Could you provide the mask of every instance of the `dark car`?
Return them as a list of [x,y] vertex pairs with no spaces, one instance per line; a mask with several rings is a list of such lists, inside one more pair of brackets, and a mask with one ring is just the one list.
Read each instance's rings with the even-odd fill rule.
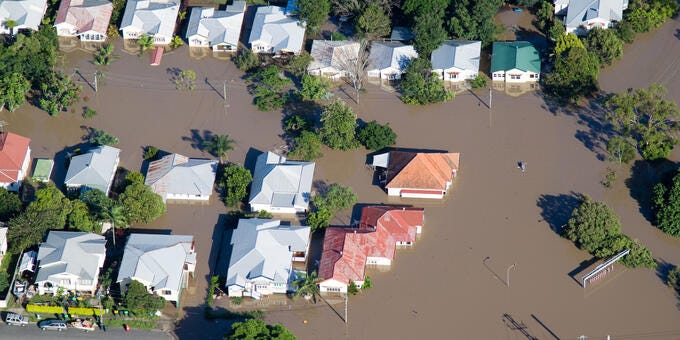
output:
[[38,323],[38,326],[43,330],[56,330],[60,331],[68,329],[67,328],[66,322],[61,320],[53,319],[49,319],[51,320],[44,320]]

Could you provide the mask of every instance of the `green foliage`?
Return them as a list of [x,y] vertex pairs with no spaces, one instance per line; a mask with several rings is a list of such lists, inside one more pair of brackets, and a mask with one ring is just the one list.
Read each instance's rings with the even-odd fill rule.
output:
[[369,276],[365,276],[364,283],[362,285],[361,289],[369,289],[373,286],[371,278]]
[[224,338],[227,340],[257,340],[261,339],[282,340],[295,340],[296,338],[293,334],[282,325],[279,324],[269,325],[263,321],[258,319],[249,319],[242,322],[235,322],[232,326],[232,330],[230,334]]
[[98,48],[96,55],[95,53],[95,58],[93,62],[96,65],[103,66],[107,66],[111,64],[115,60],[119,58],[119,56],[113,54],[115,47],[112,43],[108,43]]
[[478,75],[471,81],[471,85],[473,89],[477,89],[486,88],[490,79],[489,78],[485,73],[478,73]]
[[449,6],[450,0],[405,0],[402,6],[402,9],[405,14],[411,14],[417,16],[423,14],[429,14],[434,16],[438,16],[443,13],[445,9]]
[[326,207],[335,213],[338,211],[347,209],[354,205],[357,201],[357,197],[350,187],[344,187],[339,184],[335,183],[330,185],[323,195],[314,197],[314,204],[317,208]]
[[342,33],[337,31],[333,31],[331,34],[331,40],[334,41],[343,41],[347,40],[347,37],[343,34]]
[[451,0],[451,18],[449,22],[449,30],[452,36],[462,39],[472,39],[481,40],[484,46],[490,44],[494,39],[495,26],[494,17],[503,3],[503,0]]
[[110,20],[110,25],[115,26],[119,25],[120,24],[120,20],[122,20],[122,15],[126,5],[126,0],[112,0],[113,8]]
[[142,183],[137,183],[128,184],[124,191],[119,197],[119,202],[123,205],[128,221],[132,223],[138,222],[149,223],[165,213],[166,207],[161,196],[155,193],[147,186]]
[[4,292],[8,289],[10,284],[9,279],[10,279],[8,274],[6,273],[8,272],[0,271],[0,293],[3,292]]
[[653,196],[654,208],[656,215],[656,225],[664,232],[674,236],[680,236],[680,172],[674,176],[674,177],[669,187],[667,187],[662,183],[656,184],[653,189]]
[[177,90],[186,90],[193,91],[195,88],[196,73],[193,70],[190,69],[186,70],[180,70],[177,74],[173,76],[172,80],[175,85]]
[[581,49],[586,49],[579,37],[572,33],[567,34],[563,34],[557,39],[556,44],[554,50],[555,54],[559,56],[572,49],[576,48]]
[[598,86],[597,80],[599,72],[599,64],[596,55],[589,53],[585,48],[570,48],[567,52],[557,55],[552,72],[547,74],[544,78],[547,92],[554,96],[567,101],[574,101],[583,96],[588,95],[597,90]]
[[315,304],[317,302],[316,297],[320,294],[318,283],[323,280],[317,276],[317,272],[313,271],[293,281],[293,286],[297,288],[294,297],[305,296],[311,297]]
[[595,54],[598,58],[601,66],[610,65],[613,61],[621,58],[623,54],[623,41],[619,38],[614,30],[606,29],[602,29],[597,27],[590,30],[588,33],[585,45],[587,49]]
[[45,306],[29,304],[27,305],[26,306],[26,311],[30,313],[42,314],[46,315],[53,314],[60,314],[64,312],[64,308],[60,306]]
[[373,120],[360,129],[357,134],[357,137],[360,143],[370,150],[379,150],[392,145],[396,144],[397,134],[390,128],[389,123],[382,125]]
[[119,144],[119,140],[117,137],[113,136],[102,130],[93,128],[91,130],[90,136],[88,137],[88,141],[93,144],[100,145],[107,145],[111,146]]
[[536,14],[536,27],[543,32],[545,32],[551,28],[552,26],[554,18],[554,7],[552,3],[548,1],[541,1],[541,6],[537,9]]
[[276,65],[271,65],[267,67],[259,70],[253,74],[247,77],[252,91],[255,96],[254,101],[259,110],[266,111],[283,108],[286,103],[287,99],[283,94],[283,91],[285,87],[291,84],[290,79],[281,77],[281,71]]
[[322,143],[320,137],[316,133],[309,131],[302,131],[299,136],[295,137],[294,142],[294,146],[293,150],[289,153],[289,157],[295,159],[299,159],[307,161],[311,161],[323,156],[321,151]]
[[123,302],[128,309],[134,314],[138,316],[145,316],[151,313],[155,313],[155,311],[163,308],[165,304],[165,300],[162,297],[149,293],[144,285],[138,281],[133,280],[128,287],[123,297]]
[[680,291],[680,268],[677,266],[673,266],[673,268],[669,270],[666,280],[667,285],[679,291]]
[[616,27],[615,30],[619,38],[624,42],[629,44],[633,42],[635,37],[636,32],[634,30],[631,23],[625,20],[619,22]]
[[137,43],[140,48],[142,54],[153,46],[153,37],[146,34],[142,34],[137,41]]
[[294,135],[298,135],[302,133],[300,132],[307,131],[311,131],[314,126],[311,120],[306,118],[301,115],[295,114],[291,114],[284,119],[284,128],[285,132]]
[[326,21],[330,12],[330,4],[329,0],[297,0],[298,9],[297,14],[300,20],[305,23],[307,32],[313,34],[317,32]]
[[30,82],[20,73],[8,73],[10,74],[5,74],[0,77],[0,111],[5,106],[11,113],[25,102],[25,98],[31,87]]
[[[8,94],[21,92],[23,85],[19,77],[14,78],[13,74],[18,74],[30,82],[35,89],[40,89],[43,83],[48,84],[52,83],[52,78],[53,68],[56,64],[58,52],[58,41],[55,28],[48,25],[42,25],[39,31],[27,35],[20,33],[12,41],[11,45],[6,45],[0,48],[0,80],[4,83],[2,87],[4,90],[3,96],[7,96]],[[7,81],[16,85],[10,89],[5,89]],[[20,104],[12,94],[13,101]]]
[[306,74],[304,74],[301,79],[301,88],[298,92],[299,97],[300,97],[304,100],[318,100],[323,99],[327,95],[330,88],[330,84],[329,80],[323,77],[317,77]]
[[306,219],[306,225],[311,227],[312,232],[328,227],[330,225],[330,221],[333,217],[334,213],[330,208],[323,206],[315,208],[317,209],[313,212],[309,213]]
[[[184,43],[180,36],[173,36],[172,40],[170,41],[169,46],[174,49],[181,47]],[[186,16],[186,11],[183,11],[185,13]],[[181,12],[179,13],[182,13],[182,10]]]
[[347,292],[352,295],[356,295],[359,291],[359,289],[356,284],[353,280],[349,280],[348,289],[347,287]]
[[234,148],[235,141],[230,138],[228,134],[222,135],[212,135],[210,139],[202,142],[201,146],[203,150],[219,158],[221,163],[224,160],[228,159],[227,152],[232,151]]
[[58,214],[48,210],[40,210],[29,207],[27,210],[15,217],[9,221],[8,240],[8,244],[11,252],[18,253],[43,241],[45,235],[49,229],[62,229],[64,225],[59,225],[60,221]]
[[67,221],[69,229],[76,229],[80,231],[89,232],[95,231],[95,223],[92,219],[87,205],[83,202],[79,200],[72,200],[71,203],[71,211],[68,216]]
[[340,150],[350,150],[358,147],[358,143],[356,139],[357,116],[350,107],[346,105],[344,101],[338,99],[325,107],[321,115],[321,126],[319,134],[323,143],[330,148]]
[[372,3],[365,7],[360,15],[356,20],[355,29],[358,35],[359,36],[371,40],[388,35],[391,30],[391,22],[390,18],[378,4]]
[[566,29],[562,21],[557,19],[552,22],[552,23],[548,30],[547,34],[549,38],[553,41],[557,41],[561,36],[565,35],[565,31]]
[[206,306],[211,307],[213,303],[213,298],[215,291],[219,284],[219,276],[212,276],[210,280],[209,288],[208,290],[208,294],[206,298]]
[[21,212],[22,204],[17,194],[8,191],[7,189],[0,187],[0,221],[5,222],[14,217]]
[[81,193],[81,194],[79,199],[87,205],[90,212],[96,221],[101,221],[105,220],[106,212],[113,206],[114,202],[103,192],[97,189],[91,189]]
[[224,168],[224,170],[219,182],[218,185],[222,191],[223,199],[226,206],[234,207],[238,205],[241,201],[247,197],[248,193],[247,188],[252,181],[252,176],[249,170],[238,164],[233,164]]
[[136,171],[131,171],[126,174],[125,179],[126,185],[137,184],[144,184],[145,180],[145,177],[140,172]]
[[235,305],[240,305],[243,301],[243,297],[239,296],[232,296],[234,297],[230,297],[230,302]]
[[401,100],[408,104],[412,104],[423,105],[447,101],[453,98],[454,94],[450,90],[446,89],[442,80],[431,72],[431,64],[429,59],[424,59],[419,57],[411,61],[405,72],[404,79],[402,79],[400,88],[402,93]]
[[244,47],[240,48],[237,54],[234,58],[234,62],[239,69],[243,71],[247,72],[259,66],[260,62],[259,61],[259,57],[249,49]]
[[153,146],[148,146],[144,148],[143,159],[146,160],[155,160],[159,153],[159,149]]
[[39,101],[40,108],[46,111],[53,117],[62,111],[66,111],[68,107],[76,103],[80,92],[82,90],[82,86],[73,83],[70,78],[62,73],[57,71],[58,72],[52,72],[47,82],[41,84],[41,97]]
[[413,29],[414,37],[414,47],[420,57],[429,59],[432,52],[440,46],[443,41],[447,39],[447,32],[444,27],[444,22],[443,17],[430,12],[419,14],[415,19],[415,25]]
[[666,158],[677,142],[674,133],[678,128],[674,121],[680,117],[680,113],[675,102],[665,100],[666,89],[661,84],[651,84],[648,89],[629,89],[626,93],[614,95],[606,101],[606,105],[609,110],[606,117],[615,127],[622,136],[631,138],[637,142],[637,146],[643,158],[650,160]]
[[125,207],[118,203],[114,203],[107,208],[107,209],[102,212],[103,216],[103,220],[107,221],[107,222],[111,223],[113,228],[120,227],[127,227],[129,222]]
[[620,136],[615,136],[610,139],[607,145],[607,150],[610,155],[609,159],[615,161],[619,163],[627,163],[634,159],[636,154],[636,150],[634,146],[625,138]]
[[294,75],[299,76],[305,73],[307,69],[313,58],[310,54],[305,51],[304,50],[301,54],[292,56],[287,65],[287,69]]
[[678,10],[678,3],[674,0],[631,0],[628,9],[624,14],[624,20],[630,23],[632,29],[636,32],[646,32],[659,27],[669,18],[671,18]]
[[85,107],[83,113],[83,118],[88,119],[93,117],[97,115],[97,112],[93,109],[89,107]]

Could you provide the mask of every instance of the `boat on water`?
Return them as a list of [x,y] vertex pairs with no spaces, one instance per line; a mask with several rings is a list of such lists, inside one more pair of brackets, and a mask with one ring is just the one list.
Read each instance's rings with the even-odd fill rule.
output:
[[76,329],[86,331],[86,332],[93,331],[96,329],[94,323],[90,320],[85,320],[77,319],[74,321],[70,322],[70,326]]

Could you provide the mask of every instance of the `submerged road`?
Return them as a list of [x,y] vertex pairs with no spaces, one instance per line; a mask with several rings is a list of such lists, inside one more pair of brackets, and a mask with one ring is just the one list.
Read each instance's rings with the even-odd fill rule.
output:
[[172,338],[169,334],[155,330],[137,330],[133,329],[129,332],[125,332],[122,328],[107,328],[106,332],[99,330],[91,332],[84,332],[73,329],[68,329],[62,332],[56,331],[44,331],[40,329],[34,324],[30,324],[24,327],[16,326],[10,326],[3,323],[0,326],[0,339],[20,339],[24,340],[43,339],[108,339],[112,340],[123,339],[130,339],[167,340]]

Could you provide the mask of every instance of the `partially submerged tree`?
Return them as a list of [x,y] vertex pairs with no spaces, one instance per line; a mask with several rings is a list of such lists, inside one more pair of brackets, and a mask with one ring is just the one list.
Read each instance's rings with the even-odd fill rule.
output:
[[278,340],[295,340],[296,338],[290,331],[280,324],[267,325],[264,321],[257,319],[248,319],[243,321],[233,323],[231,333],[225,337],[225,340],[253,340],[257,339]]
[[359,145],[356,139],[357,116],[350,107],[346,105],[344,101],[338,99],[325,107],[321,116],[321,126],[319,134],[323,143],[332,149],[345,150],[350,150],[355,148]]
[[328,95],[331,84],[326,78],[319,76],[313,76],[306,74],[304,74],[301,79],[301,88],[298,92],[299,97],[304,100],[319,100],[324,98]]
[[369,49],[369,41],[365,39],[361,39],[356,53],[351,49],[341,49],[338,58],[339,67],[342,71],[346,72],[347,76],[350,81],[352,86],[355,90],[355,99],[357,104],[359,104],[359,96],[364,87],[365,72],[369,62],[369,58],[370,54]]
[[437,76],[431,72],[432,65],[428,59],[424,59],[420,58],[413,59],[406,69],[405,73],[400,85],[401,95],[401,100],[408,104],[415,104],[422,105],[446,101],[452,99],[454,95],[450,90],[446,89],[442,80]]
[[147,50],[153,47],[154,41],[153,42],[153,37],[146,34],[142,34],[137,41],[138,46],[140,47],[141,53],[143,53]]
[[397,137],[396,133],[390,128],[389,123],[382,125],[373,120],[361,128],[357,133],[357,137],[361,144],[370,150],[379,150],[395,144]]
[[319,289],[318,284],[322,279],[318,277],[316,271],[314,271],[299,278],[292,283],[296,288],[295,297],[306,296],[313,300],[314,304],[317,302],[316,298],[320,293]]
[[92,128],[89,135],[87,137],[88,141],[93,144],[100,145],[106,145],[111,146],[119,144],[119,139],[103,130]]
[[225,167],[218,183],[218,187],[221,189],[224,202],[226,206],[235,207],[247,197],[248,193],[247,189],[253,179],[249,170],[238,164],[233,164]]
[[656,215],[655,224],[664,232],[674,236],[680,236],[680,173],[677,173],[668,187],[662,182],[656,184],[653,188],[653,205]]
[[41,90],[42,94],[39,102],[40,108],[46,111],[51,115],[54,116],[58,114],[58,112],[65,111],[70,106],[76,103],[82,87],[72,82],[70,77],[63,74],[63,73],[56,71],[58,72],[52,72],[48,81],[41,84]]
[[119,201],[125,209],[126,216],[129,222],[134,223],[138,222],[147,223],[151,222],[165,213],[166,207],[161,196],[153,192],[150,187],[147,186],[142,183],[134,183],[127,186],[124,192],[119,196]]
[[612,62],[621,58],[623,54],[623,41],[619,38],[614,30],[595,27],[588,32],[585,44],[588,50],[594,53],[598,58],[601,66],[610,65]]
[[210,139],[202,142],[201,147],[204,151],[208,152],[214,156],[218,157],[221,164],[228,159],[227,152],[234,150],[235,140],[231,139],[227,133],[223,135],[212,135]]
[[27,94],[31,88],[30,82],[20,73],[10,73],[0,77],[0,112],[3,108],[7,108],[11,113],[24,103]]
[[147,288],[140,282],[132,279],[123,297],[123,301],[126,307],[134,314],[141,317],[148,317],[165,306],[165,301],[163,297],[153,294],[148,292]]
[[297,0],[297,5],[298,7],[297,14],[301,21],[305,23],[307,32],[311,34],[317,33],[323,24],[328,18],[330,11],[330,4],[329,0]]
[[308,161],[314,160],[323,156],[321,149],[323,144],[319,136],[315,132],[303,130],[300,135],[294,138],[293,149],[288,155],[291,159],[298,159]]

